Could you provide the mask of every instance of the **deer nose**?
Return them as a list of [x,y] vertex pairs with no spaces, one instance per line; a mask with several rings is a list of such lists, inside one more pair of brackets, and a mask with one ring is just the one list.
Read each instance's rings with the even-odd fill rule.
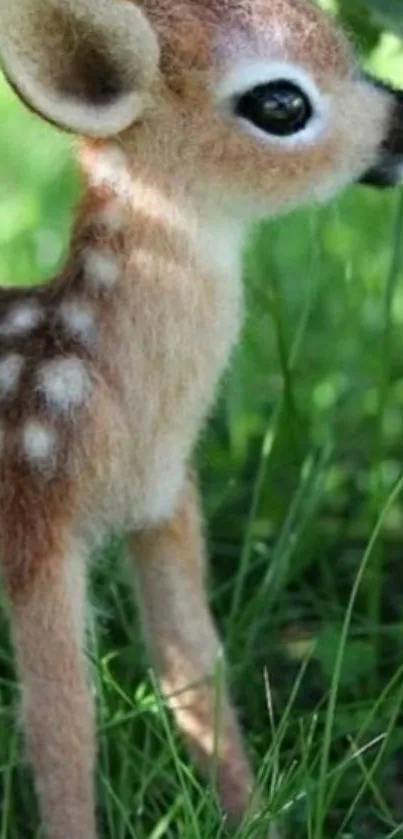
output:
[[403,93],[378,82],[371,81],[378,87],[384,90],[386,94],[390,96],[391,102],[390,118],[387,127],[385,138],[380,148],[377,159],[374,164],[364,175],[360,180],[361,183],[380,188],[393,187],[403,182]]

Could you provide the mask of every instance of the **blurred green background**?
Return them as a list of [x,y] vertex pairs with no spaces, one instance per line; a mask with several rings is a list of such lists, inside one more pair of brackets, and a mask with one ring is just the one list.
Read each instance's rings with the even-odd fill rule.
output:
[[[219,404],[198,452],[210,537],[212,606],[227,643],[231,679],[255,763],[273,804],[297,837],[403,837],[403,498],[400,488],[403,464],[403,193],[380,194],[356,187],[327,208],[313,208],[260,228],[246,255],[247,321],[239,351],[221,392]],[[111,839],[221,836],[218,816],[191,773],[178,739],[166,737],[166,720],[150,677],[123,570],[115,561],[120,545],[113,545],[94,572],[98,618],[92,654],[97,677],[100,738],[100,820]],[[25,111],[5,84],[0,85],[0,278],[7,285],[32,283],[51,275],[63,257],[78,189],[69,141]],[[17,692],[5,616],[1,617],[0,633],[0,839],[35,836],[35,805],[15,723]],[[356,41],[366,67],[403,87],[403,12],[401,0],[343,0],[340,6],[330,0],[322,5],[338,13]],[[178,766],[191,790],[189,801],[184,796]],[[200,833],[196,833],[190,807],[197,813]]]

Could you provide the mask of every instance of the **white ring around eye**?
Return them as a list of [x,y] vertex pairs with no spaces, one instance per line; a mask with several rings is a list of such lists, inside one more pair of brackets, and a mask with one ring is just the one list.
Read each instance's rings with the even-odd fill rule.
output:
[[[330,104],[329,99],[325,94],[321,93],[311,76],[301,67],[287,62],[258,60],[239,65],[224,76],[215,92],[216,102],[227,110],[231,109],[234,118],[248,133],[267,144],[293,148],[314,143],[324,131],[329,121]],[[234,115],[232,109],[234,97],[240,97],[259,85],[271,83],[278,80],[284,80],[296,84],[309,99],[313,110],[313,114],[306,126],[291,136],[282,137],[271,134],[260,129],[247,119]]]

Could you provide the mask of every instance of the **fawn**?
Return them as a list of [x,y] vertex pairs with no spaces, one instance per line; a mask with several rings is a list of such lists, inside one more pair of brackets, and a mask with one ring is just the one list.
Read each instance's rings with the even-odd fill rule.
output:
[[0,57],[6,76],[23,101],[44,118],[80,136],[79,153],[84,189],[65,266],[56,280],[33,290],[2,291],[0,301],[0,552],[22,690],[25,727],[44,823],[50,839],[95,839],[93,716],[84,655],[86,558],[96,542],[112,530],[127,531],[130,564],[137,581],[146,634],[163,690],[202,771],[215,761],[218,800],[235,826],[243,818],[254,784],[233,710],[224,688],[219,693],[220,733],[215,737],[216,702],[213,674],[220,647],[204,594],[204,547],[197,491],[190,467],[192,450],[242,323],[241,247],[251,222],[262,215],[276,214],[302,202],[329,197],[351,182],[390,184],[399,181],[403,159],[403,98],[359,73],[346,40],[327,16],[307,0],[37,0],[0,0]]

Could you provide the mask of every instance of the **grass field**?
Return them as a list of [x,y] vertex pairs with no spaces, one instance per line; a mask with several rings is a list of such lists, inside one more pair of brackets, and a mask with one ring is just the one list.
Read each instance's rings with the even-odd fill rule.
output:
[[[330,207],[306,211],[260,229],[246,256],[247,318],[243,340],[198,453],[208,522],[211,559],[210,594],[212,607],[226,641],[233,690],[248,739],[250,753],[273,811],[297,839],[382,839],[403,836],[403,298],[403,194],[380,195],[356,188]],[[100,819],[105,839],[215,839],[226,835],[210,795],[195,776],[155,688],[122,566],[117,560],[120,545],[114,545],[94,568],[93,583],[97,615],[92,650],[98,701],[100,750],[98,776]],[[33,282],[50,275],[62,257],[77,188],[66,141],[25,113],[4,85],[0,90],[0,277],[5,284]],[[31,779],[24,760],[16,719],[18,695],[4,611],[0,623],[0,839],[33,839],[37,822]],[[403,79],[403,59],[389,47],[388,64]],[[253,828],[246,826],[237,839],[253,839]],[[385,52],[375,62],[384,69]]]

